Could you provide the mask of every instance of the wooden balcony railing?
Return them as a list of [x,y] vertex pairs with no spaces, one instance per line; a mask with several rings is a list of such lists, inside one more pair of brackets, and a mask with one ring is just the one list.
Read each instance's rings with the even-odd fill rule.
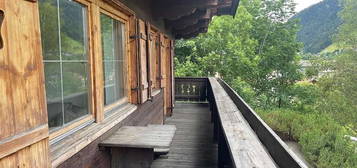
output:
[[180,101],[198,101],[202,102],[207,101],[207,88],[208,78],[197,78],[181,77],[177,77],[179,78],[175,78],[175,100]]
[[221,79],[211,78],[175,78],[176,87],[175,100],[199,100],[208,101],[211,109],[211,117],[214,127],[214,139],[218,146],[218,167],[267,167],[296,168],[307,168],[304,162],[297,157],[277,135],[234,90]]

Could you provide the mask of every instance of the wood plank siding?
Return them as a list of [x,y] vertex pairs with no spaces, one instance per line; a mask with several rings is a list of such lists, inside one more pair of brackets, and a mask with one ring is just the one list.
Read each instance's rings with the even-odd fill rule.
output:
[[18,0],[4,1],[0,1],[0,10],[3,11],[4,19],[1,29],[1,34],[3,41],[3,47],[0,51],[0,152],[0,167],[17,167],[21,166],[40,167],[48,167],[49,163],[48,138],[47,116],[45,102],[44,84],[42,58],[41,52],[40,29],[38,8],[38,4],[28,1]]

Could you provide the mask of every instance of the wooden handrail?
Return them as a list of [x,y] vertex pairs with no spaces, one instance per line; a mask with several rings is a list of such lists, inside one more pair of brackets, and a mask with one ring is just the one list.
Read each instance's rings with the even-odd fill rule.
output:
[[221,79],[216,79],[224,89],[227,94],[228,94],[230,98],[238,108],[240,112],[245,119],[258,137],[269,153],[275,162],[279,167],[298,168],[305,168],[309,167],[288,148],[288,147],[274,131],[264,122],[248,104],[229,86],[226,82]]
[[[208,101],[211,109],[212,121],[214,124],[214,139],[218,144],[218,162],[220,168],[225,166],[232,167],[277,167],[300,168],[307,168],[304,162],[294,154],[280,138],[255,112],[228,84],[221,79],[213,78],[203,78],[181,77],[175,79],[175,100],[204,101]],[[198,93],[193,87],[200,88]]]

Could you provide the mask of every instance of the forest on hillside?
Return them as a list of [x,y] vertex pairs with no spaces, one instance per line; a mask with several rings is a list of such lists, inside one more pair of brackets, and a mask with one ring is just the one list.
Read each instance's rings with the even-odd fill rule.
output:
[[294,15],[291,19],[297,19],[300,24],[300,29],[298,33],[297,39],[304,44],[304,52],[309,53],[313,53],[315,54],[320,52],[329,46],[333,43],[333,36],[337,31],[338,27],[342,22],[337,13],[341,11],[341,7],[338,0],[324,0],[319,3],[312,6]]
[[[248,103],[265,121],[271,127],[278,133],[282,134],[299,143],[306,158],[314,168],[357,168],[357,143],[350,140],[350,136],[357,137],[357,24],[355,17],[357,13],[357,0],[341,0],[341,10],[338,15],[343,22],[332,36],[332,42],[342,48],[339,52],[319,55],[303,54],[303,44],[297,40],[300,25],[297,19],[290,19],[294,14],[295,5],[292,0],[241,0],[237,13],[235,17],[221,16],[213,18],[207,33],[199,35],[196,39],[178,40],[176,44],[175,72],[176,76],[191,76],[195,77],[210,76],[220,76],[245,99]],[[300,62],[302,58],[309,58],[311,66],[302,68]]]

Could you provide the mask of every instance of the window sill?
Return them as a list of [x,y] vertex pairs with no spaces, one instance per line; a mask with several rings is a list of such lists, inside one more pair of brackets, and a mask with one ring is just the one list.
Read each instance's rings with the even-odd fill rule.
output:
[[56,167],[77,153],[82,149],[95,140],[115,126],[123,120],[132,114],[137,108],[137,106],[131,104],[127,104],[117,110],[116,112],[109,116],[100,123],[93,123],[70,135],[55,143],[50,145],[50,149],[51,157],[52,167]]

